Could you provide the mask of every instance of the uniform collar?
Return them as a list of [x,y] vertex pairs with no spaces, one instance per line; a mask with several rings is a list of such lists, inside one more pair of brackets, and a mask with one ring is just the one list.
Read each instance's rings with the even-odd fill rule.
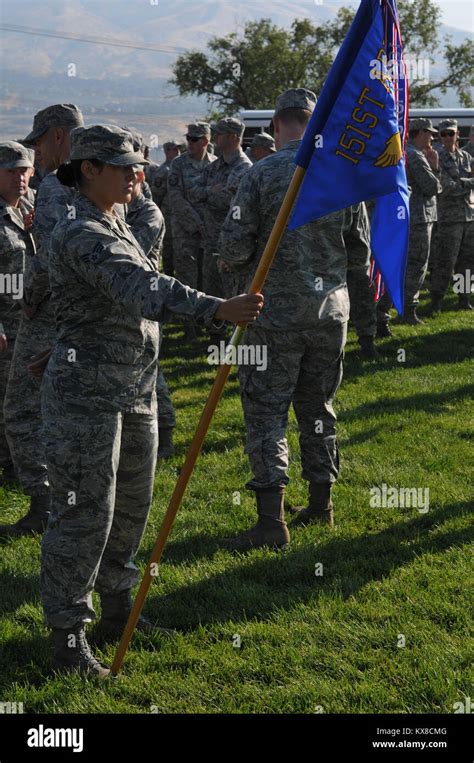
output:
[[8,218],[16,225],[23,230],[25,230],[22,213],[21,206],[25,207],[25,211],[29,211],[30,208],[33,209],[33,207],[29,202],[26,204],[22,203],[23,199],[20,199],[19,206],[17,207],[13,207],[7,203],[5,199],[0,196],[0,215]]
[[[181,155],[183,156],[187,156],[189,161],[197,167],[199,167],[202,163],[209,162],[209,152],[206,151],[206,152],[202,160],[196,159],[195,159],[188,153]],[[178,158],[180,157],[175,157]]]
[[76,192],[71,204],[76,207],[76,217],[86,217],[90,219],[94,219],[102,223],[113,230],[115,235],[119,232],[121,236],[134,243],[132,235],[130,230],[124,219],[119,212],[119,209],[116,209],[115,214],[108,214],[103,212],[92,202],[80,192]]
[[461,155],[461,151],[456,146],[454,152],[452,152],[448,151],[443,145],[441,152],[442,153],[451,158],[453,158],[456,156],[460,157]]
[[289,142],[285,144],[280,151],[289,149],[291,150],[297,148],[299,148],[302,142],[302,139],[296,139],[298,140],[293,140],[287,141]]
[[[118,214],[112,214],[105,213],[101,210],[91,201],[88,198],[78,191],[75,195],[72,204],[76,207],[77,211],[83,213],[83,215],[110,224],[112,224],[121,218]],[[81,214],[76,216],[82,216]]]

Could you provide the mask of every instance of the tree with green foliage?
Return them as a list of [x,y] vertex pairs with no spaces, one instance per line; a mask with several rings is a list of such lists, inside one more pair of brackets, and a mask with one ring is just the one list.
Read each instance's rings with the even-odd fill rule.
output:
[[[173,68],[174,77],[171,81],[178,89],[181,95],[206,95],[214,116],[236,113],[242,109],[261,109],[271,107],[279,93],[290,87],[306,87],[319,93],[332,63],[354,16],[354,9],[343,7],[338,12],[334,21],[316,25],[307,19],[294,19],[290,29],[279,28],[269,18],[246,23],[242,32],[234,32],[224,37],[213,37],[208,44],[209,55],[201,51],[191,51],[179,56]],[[439,29],[441,12],[432,0],[399,0],[398,6],[406,58],[423,62],[425,72],[435,61],[435,54],[442,57],[446,70],[446,75],[438,79],[411,79],[410,84],[410,103],[418,107],[439,105],[436,91],[445,94],[450,88],[455,90],[462,106],[473,106],[471,90],[474,85],[474,44],[467,38],[461,45],[453,45],[448,35],[440,40]]]

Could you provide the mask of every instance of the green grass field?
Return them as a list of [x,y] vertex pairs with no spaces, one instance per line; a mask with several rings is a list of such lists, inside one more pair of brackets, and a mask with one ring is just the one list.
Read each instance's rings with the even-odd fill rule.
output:
[[[441,315],[416,328],[394,324],[394,337],[379,343],[381,360],[361,362],[355,335],[351,330],[346,350],[345,376],[336,401],[342,472],[334,492],[336,528],[312,527],[294,530],[290,549],[282,554],[258,550],[239,556],[222,549],[221,538],[251,527],[255,518],[253,496],[243,487],[250,474],[243,448],[244,430],[235,371],[221,401],[145,607],[146,614],[160,624],[180,631],[176,640],[135,636],[119,679],[102,684],[76,676],[48,675],[50,647],[38,597],[40,538],[10,540],[0,547],[0,702],[23,702],[24,712],[227,713],[452,713],[454,704],[472,695],[469,627],[472,598],[472,502],[474,391],[472,352],[474,345],[473,314],[456,311],[453,298]],[[138,563],[145,565],[215,372],[207,363],[204,339],[198,351],[184,344],[179,329],[170,326],[164,346],[164,368],[178,414],[177,455],[157,470],[155,496]],[[370,508],[370,487],[384,483],[397,487],[430,488],[430,507],[425,514],[414,508]],[[291,454],[289,502],[304,503],[307,489],[300,476],[297,428],[292,414],[288,432]],[[19,491],[0,489],[0,520],[16,520],[28,503]],[[100,655],[110,663],[116,645],[112,644]],[[406,350],[406,362],[397,361],[398,349]],[[315,575],[316,565],[322,564],[323,575]]]

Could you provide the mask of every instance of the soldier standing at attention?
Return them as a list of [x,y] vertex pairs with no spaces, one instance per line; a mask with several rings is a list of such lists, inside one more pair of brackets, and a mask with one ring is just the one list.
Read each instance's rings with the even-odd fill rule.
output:
[[14,141],[0,142],[0,273],[2,284],[0,291],[0,465],[2,472],[1,480],[3,485],[15,482],[15,474],[4,426],[3,405],[15,342],[21,318],[21,301],[23,294],[23,280],[26,263],[35,254],[35,245],[27,221],[31,216],[33,207],[26,197],[29,177],[34,165],[34,151]]
[[414,325],[422,323],[415,312],[419,302],[419,292],[423,285],[428,265],[433,225],[437,220],[437,196],[441,191],[438,153],[431,146],[433,136],[437,134],[429,118],[416,118],[409,123],[409,140],[407,144],[407,179],[411,189],[410,200],[410,228],[408,254],[405,281],[403,322]]
[[[210,125],[203,121],[188,125],[186,137],[188,150],[172,162],[168,176],[168,200],[171,216],[171,225],[173,241],[173,260],[175,277],[183,283],[194,288],[200,288],[202,255],[204,232],[203,205],[191,203],[189,193],[191,187],[206,167],[218,158],[207,152],[210,135]],[[185,335],[188,340],[196,337],[196,331],[193,322],[185,321]]]
[[263,133],[256,134],[253,139],[249,151],[245,153],[253,164],[268,156],[276,152],[274,137],[264,131]]
[[474,162],[470,154],[456,147],[456,143],[458,132],[456,119],[446,119],[438,124],[443,147],[439,152],[442,191],[438,198],[438,240],[432,265],[430,289],[432,298],[431,309],[433,313],[440,312],[442,300],[448,290],[454,270],[462,282],[458,290],[458,307],[464,310],[472,310],[470,299],[471,288],[470,275],[474,270]]
[[241,145],[245,125],[236,118],[223,118],[212,128],[216,135],[216,147],[220,155],[216,161],[205,168],[190,190],[190,199],[194,203],[203,205],[205,236],[203,267],[203,287],[206,292],[218,296],[231,296],[237,286],[235,276],[225,271],[219,272],[217,265],[218,241],[220,232],[242,177],[252,166],[250,159],[244,154]]
[[[347,272],[347,284],[350,303],[350,318],[356,330],[362,358],[369,360],[378,359],[378,354],[374,341],[376,335],[377,319],[377,311],[375,297],[375,284],[369,282],[370,266],[370,221],[365,203],[361,202],[353,208],[352,224],[350,229],[344,231],[344,242],[346,246],[348,259]],[[364,259],[367,264],[366,269],[361,268],[361,263]]]
[[[286,547],[290,539],[284,516],[284,491],[288,481],[288,449],[286,434],[289,407],[293,403],[299,426],[303,478],[310,483],[309,506],[298,513],[295,522],[303,524],[314,521],[333,525],[332,486],[338,477],[339,463],[333,400],[342,378],[342,363],[349,316],[349,301],[347,287],[347,254],[343,233],[355,230],[354,216],[359,212],[355,206],[327,216],[284,234],[265,283],[265,306],[256,323],[248,327],[242,343],[249,348],[267,348],[267,366],[241,365],[239,369],[240,391],[247,431],[246,452],[249,456],[252,476],[246,487],[256,492],[258,521],[255,527],[233,540],[232,547],[242,551],[259,546]],[[277,153],[256,164],[242,179],[232,204],[240,207],[240,217],[228,214],[219,241],[219,252],[224,261],[235,270],[257,267],[295,169],[294,161],[316,101],[316,95],[307,89],[289,89],[277,98],[274,122]],[[361,254],[360,268],[367,271],[367,246],[353,248]]]
[[[150,199],[146,199],[141,191],[142,184],[145,176],[141,165],[136,166],[141,168],[136,174],[131,203],[126,206],[126,221],[139,244],[157,272],[160,270],[160,263],[166,228],[163,215],[158,206]],[[159,363],[156,386],[158,413],[159,443],[157,457],[159,459],[169,458],[174,454],[173,431],[176,425],[176,416],[167,384]],[[160,349],[161,351],[162,329],[160,325]]]
[[[101,596],[102,616],[99,630],[115,638],[120,635],[132,607],[131,590],[139,576],[134,561],[145,527],[151,502],[157,449],[156,375],[159,340],[159,322],[172,313],[186,315],[209,322],[227,320],[234,322],[255,320],[264,300],[261,295],[242,295],[226,302],[196,291],[171,278],[158,274],[121,217],[115,213],[114,204],[129,204],[136,179],[135,165],[147,162],[134,149],[131,133],[110,124],[75,129],[71,139],[71,164],[79,191],[73,198],[74,219],[62,218],[51,238],[49,270],[57,333],[54,348],[43,378],[42,393],[46,454],[52,494],[51,515],[42,543],[41,596],[47,625],[53,629],[54,667],[105,676],[110,672],[94,658],[86,638],[85,625],[95,618],[91,594],[95,588]],[[143,617],[136,627],[149,631],[153,628]]]
[[176,158],[180,155],[180,147],[178,143],[174,141],[168,141],[163,144],[163,148],[165,155],[165,161],[160,165],[153,165],[153,171],[144,171],[152,193],[153,200],[160,209],[164,216],[166,228],[162,252],[163,270],[166,275],[174,276],[173,261],[173,246],[171,220],[171,211],[168,196],[168,179],[171,163]]
[[35,114],[32,131],[23,142],[35,149],[35,159],[43,170],[44,176],[37,194],[34,222],[32,230],[37,248],[36,255],[29,259],[24,281],[23,313],[17,335],[4,404],[5,428],[13,463],[22,488],[32,498],[28,513],[14,525],[0,525],[0,536],[17,536],[43,531],[49,515],[49,485],[43,448],[40,381],[27,373],[27,367],[33,355],[48,352],[55,340],[54,318],[50,303],[50,293],[48,271],[50,237],[55,224],[63,215],[72,212],[67,208],[74,192],[61,184],[56,175],[57,168],[69,158],[70,145],[69,136],[72,128],[83,125],[83,116],[74,104],[55,104]]

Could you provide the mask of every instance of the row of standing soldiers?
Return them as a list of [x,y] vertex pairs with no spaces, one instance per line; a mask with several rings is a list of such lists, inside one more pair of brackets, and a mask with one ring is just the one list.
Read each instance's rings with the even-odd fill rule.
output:
[[[146,173],[154,200],[164,213],[167,225],[164,243],[163,263],[165,272],[194,287],[202,287],[209,293],[229,293],[241,286],[232,275],[219,268],[218,236],[240,180],[252,161],[258,161],[275,152],[274,138],[266,132],[256,136],[245,155],[240,144],[244,126],[237,120],[228,117],[215,126],[220,159],[209,153],[210,125],[200,122],[187,126],[188,150],[180,156],[180,145],[173,141],[165,144],[166,160],[161,166],[150,165]],[[403,322],[416,325],[422,323],[416,311],[427,273],[430,268],[431,313],[438,313],[455,271],[458,277],[454,285],[460,309],[470,310],[470,276],[474,246],[473,160],[474,154],[474,125],[468,144],[460,150],[457,120],[447,118],[440,123],[438,132],[427,117],[410,120],[407,148],[407,174],[410,193],[410,238],[405,285]],[[376,308],[374,296],[375,287],[357,280],[357,273],[348,272],[348,284],[351,297],[351,316],[356,328],[363,355],[375,358],[374,336],[384,337],[392,335],[389,327],[391,302],[388,294],[383,295]],[[188,338],[194,337],[194,327],[190,324],[185,328]],[[372,205],[367,204],[370,215]]]
[[[17,524],[3,526],[0,532],[10,534],[37,531],[43,527],[48,513],[48,480],[41,445],[41,414],[37,379],[24,371],[39,348],[46,352],[54,340],[54,322],[48,300],[47,263],[49,240],[55,224],[68,207],[72,192],[58,180],[57,170],[68,158],[68,131],[84,123],[80,110],[72,104],[58,104],[37,113],[32,131],[24,141],[23,155],[16,155],[9,142],[2,144],[0,171],[2,178],[0,190],[2,275],[6,278],[24,278],[24,302],[6,288],[0,296],[1,392],[4,403],[4,422],[0,415],[0,458],[4,484],[17,479],[31,499],[29,513]],[[229,116],[213,126],[218,157],[210,151],[211,126],[205,122],[189,124],[186,135],[187,149],[183,154],[175,140],[164,144],[166,160],[161,166],[147,164],[142,182],[137,184],[132,202],[122,212],[143,249],[165,273],[194,288],[222,297],[243,292],[250,282],[247,270],[232,271],[221,255],[223,246],[221,236],[229,211],[237,221],[243,210],[232,205],[242,179],[252,165],[275,154],[274,137],[265,133],[255,136],[252,147],[245,153],[242,149],[243,123]],[[421,323],[415,311],[430,262],[432,311],[438,312],[455,271],[459,308],[471,310],[469,297],[474,247],[473,159],[474,136],[466,150],[459,150],[457,122],[449,118],[439,124],[440,144],[430,145],[437,133],[429,119],[411,120],[407,153],[407,172],[410,189],[410,239],[405,289],[405,311],[402,319],[409,323]],[[367,275],[370,246],[369,216],[363,204],[357,209],[357,225],[344,235],[348,256],[347,280],[351,302],[351,314],[363,352],[369,357],[375,357],[374,336],[389,336],[390,300],[385,294],[377,305]],[[175,413],[162,371],[157,380],[161,458],[172,455]],[[41,137],[57,130],[56,141],[49,147],[42,144],[34,154],[30,147]],[[34,177],[31,184],[40,188],[36,201],[29,185],[35,162],[45,176],[40,185]],[[14,189],[5,178],[17,166],[28,170]],[[186,339],[196,338],[197,328],[193,319],[184,322]],[[142,137],[132,129],[137,150],[148,153]],[[225,339],[225,328],[210,333],[211,343]],[[20,197],[17,203],[8,203],[16,194]]]

